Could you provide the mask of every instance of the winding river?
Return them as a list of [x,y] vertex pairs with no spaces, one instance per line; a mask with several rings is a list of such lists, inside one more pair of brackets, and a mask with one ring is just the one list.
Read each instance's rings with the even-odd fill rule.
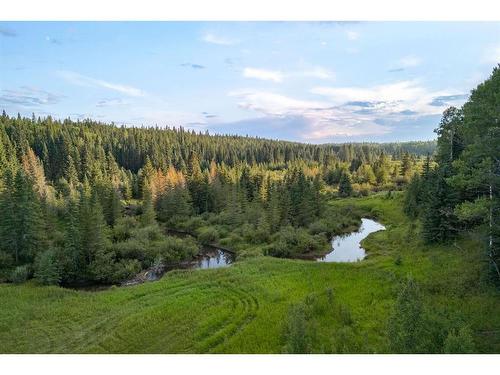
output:
[[366,218],[361,218],[362,223],[360,227],[357,231],[351,233],[333,237],[332,242],[332,251],[316,260],[320,262],[356,262],[365,258],[367,252],[361,246],[360,242],[370,234],[378,231],[385,230],[385,227],[381,224],[373,220]]

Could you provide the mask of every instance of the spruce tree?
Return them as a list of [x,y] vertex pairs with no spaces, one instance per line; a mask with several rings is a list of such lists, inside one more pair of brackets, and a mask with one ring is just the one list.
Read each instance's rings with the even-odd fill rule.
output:
[[339,183],[339,189],[338,187],[339,195],[342,197],[347,197],[352,195],[353,189],[351,184],[351,180],[347,172],[343,172],[341,175]]
[[151,192],[148,185],[144,186],[143,196],[142,213],[140,219],[143,226],[146,226],[154,224],[156,219],[156,214],[154,208]]

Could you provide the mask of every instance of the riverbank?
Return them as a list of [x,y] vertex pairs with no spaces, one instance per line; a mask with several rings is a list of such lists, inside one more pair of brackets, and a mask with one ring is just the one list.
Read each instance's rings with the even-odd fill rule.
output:
[[[328,203],[334,207],[353,207],[367,216],[376,218],[388,229],[371,234],[361,243],[370,255],[361,263],[327,263],[259,257],[238,261],[230,267],[203,271],[177,270],[167,273],[160,281],[124,288],[115,288],[97,293],[76,291],[55,287],[41,287],[30,283],[26,285],[0,285],[0,298],[4,307],[0,310],[0,353],[160,353],[282,353],[288,340],[283,331],[292,318],[290,307],[301,303],[310,307],[305,324],[310,352],[384,353],[389,351],[387,332],[388,317],[398,292],[400,283],[410,273],[421,286],[425,308],[433,313],[437,321],[450,325],[464,323],[471,327],[477,352],[500,353],[500,294],[482,276],[481,248],[474,238],[462,238],[453,246],[425,246],[418,239],[418,226],[413,225],[401,212],[401,198],[386,199],[383,194],[363,198],[334,200]],[[435,351],[441,350],[437,342]]]

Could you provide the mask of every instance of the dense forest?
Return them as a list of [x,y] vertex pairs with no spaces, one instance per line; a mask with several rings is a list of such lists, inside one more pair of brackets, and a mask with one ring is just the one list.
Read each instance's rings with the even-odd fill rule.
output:
[[495,280],[500,281],[500,124],[500,69],[496,66],[490,78],[473,90],[469,100],[460,108],[451,107],[446,110],[436,131],[438,138],[435,158],[437,165],[434,169],[426,162],[421,174],[416,174],[409,185],[405,202],[405,211],[411,218],[420,218],[422,223],[422,237],[427,242],[450,242],[462,233],[478,229],[487,250],[492,275]]
[[[182,129],[130,128],[87,121],[80,122],[35,118],[10,117],[4,113],[0,118],[0,208],[3,214],[0,220],[0,273],[4,280],[20,282],[32,277],[45,284],[116,283],[131,277],[143,268],[191,259],[202,243],[219,243],[236,251],[239,257],[263,254],[285,257],[328,250],[330,236],[353,227],[356,220],[340,212],[328,210],[324,203],[326,197],[366,195],[373,191],[400,190],[426,165],[435,149],[435,142],[419,142],[376,144],[313,145],[246,137],[200,134]],[[168,235],[166,229],[182,230],[194,234],[194,238],[179,238]]]

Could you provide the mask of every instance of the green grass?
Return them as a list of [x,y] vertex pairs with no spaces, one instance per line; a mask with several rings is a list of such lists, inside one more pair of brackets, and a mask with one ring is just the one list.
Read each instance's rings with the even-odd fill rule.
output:
[[[478,242],[471,238],[463,238],[454,245],[425,247],[418,239],[418,228],[411,229],[410,223],[401,212],[401,198],[385,199],[383,194],[364,198],[335,200],[329,204],[349,207],[375,217],[387,226],[387,230],[370,235],[363,243],[369,255],[364,261],[356,264],[336,264],[262,257],[245,260],[223,269],[173,271],[157,282],[98,292],[74,291],[56,287],[43,287],[30,283],[23,286],[0,284],[0,353],[281,353],[285,344],[284,329],[291,304],[302,303],[310,307],[307,326],[311,352],[388,352],[386,326],[401,280],[411,273],[421,286],[426,307],[441,317],[465,322],[472,328],[477,349],[481,352],[500,352],[500,294],[484,278],[484,258]],[[395,261],[398,257],[402,260],[399,266]]]

